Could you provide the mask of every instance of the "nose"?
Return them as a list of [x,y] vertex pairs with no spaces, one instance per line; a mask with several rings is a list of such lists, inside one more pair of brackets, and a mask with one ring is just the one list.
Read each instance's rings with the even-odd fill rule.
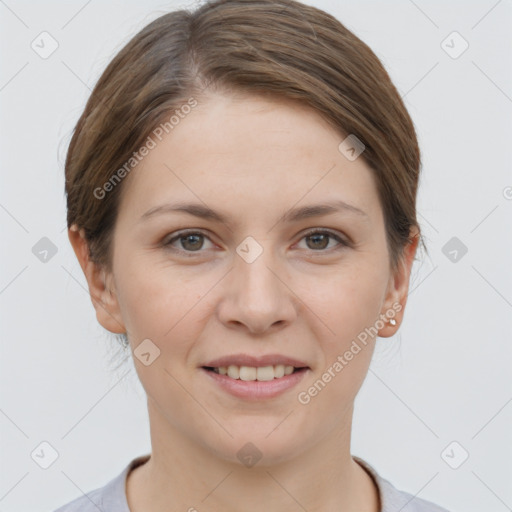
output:
[[284,328],[292,323],[297,315],[297,306],[294,294],[286,283],[287,279],[282,270],[280,272],[277,262],[268,256],[265,250],[256,260],[249,263],[235,253],[233,267],[226,277],[222,297],[217,309],[218,317],[223,324],[232,329],[244,330],[252,334],[260,334]]

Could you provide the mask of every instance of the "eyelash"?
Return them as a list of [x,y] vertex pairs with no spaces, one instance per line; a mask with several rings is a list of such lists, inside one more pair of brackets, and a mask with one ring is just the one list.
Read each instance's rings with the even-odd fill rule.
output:
[[[329,249],[318,249],[320,250],[309,249],[308,251],[313,254],[320,253],[329,253],[332,251],[337,251],[351,246],[350,242],[344,239],[337,234],[329,230],[317,228],[315,228],[303,234],[300,241],[313,235],[326,235],[337,241],[339,245],[337,247]],[[186,254],[186,257],[195,257],[203,252],[202,250],[194,251],[188,251],[182,248],[178,249],[170,246],[171,244],[189,235],[199,235],[209,239],[208,235],[202,231],[190,229],[179,232],[170,239],[164,242],[163,246],[171,251],[183,254]]]

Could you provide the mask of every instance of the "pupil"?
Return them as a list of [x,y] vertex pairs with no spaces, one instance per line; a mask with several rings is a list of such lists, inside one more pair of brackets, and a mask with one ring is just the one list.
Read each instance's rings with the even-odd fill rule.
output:
[[[182,237],[182,244],[183,248],[191,250],[195,250],[201,248],[202,243],[201,242],[202,235],[187,235],[184,237]],[[192,241],[192,245],[188,247],[186,246],[187,244],[191,239]]]
[[311,235],[307,238],[314,241],[314,243],[319,242],[317,241],[324,242],[319,244],[321,245],[315,245],[317,246],[312,248],[315,249],[319,249],[318,248],[322,249],[326,247],[327,248],[329,235],[323,234],[318,234],[314,235]]

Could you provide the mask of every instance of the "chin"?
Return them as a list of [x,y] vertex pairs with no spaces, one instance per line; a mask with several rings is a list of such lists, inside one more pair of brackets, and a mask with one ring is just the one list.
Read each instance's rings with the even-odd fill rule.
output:
[[253,417],[244,419],[236,430],[232,427],[228,429],[232,436],[224,435],[221,443],[218,437],[211,439],[211,444],[205,439],[206,446],[219,458],[232,463],[250,468],[254,466],[261,467],[271,467],[292,460],[304,451],[305,440],[301,438],[298,431],[291,429],[289,425],[276,428],[279,422],[273,421],[270,429],[268,419],[260,423]]

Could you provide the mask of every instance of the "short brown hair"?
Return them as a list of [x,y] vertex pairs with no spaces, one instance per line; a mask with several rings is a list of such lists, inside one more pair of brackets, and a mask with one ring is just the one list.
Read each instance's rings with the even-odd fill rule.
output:
[[385,219],[387,241],[393,268],[399,261],[405,244],[410,240],[410,228],[419,228],[416,216],[416,200],[420,163],[420,153],[413,123],[396,88],[379,60],[370,48],[335,18],[322,10],[291,0],[214,0],[191,12],[184,10],[169,12],[147,25],[130,40],[112,60],[98,81],[75,128],[69,147],[65,164],[68,228],[75,224],[84,231],[92,260],[110,270],[113,233],[124,182],[112,188],[104,199],[98,199],[95,193],[141,147],[151,131],[191,97],[199,97],[207,88],[263,94],[295,100],[312,107],[342,135],[353,134],[365,144],[362,156],[372,169]]

